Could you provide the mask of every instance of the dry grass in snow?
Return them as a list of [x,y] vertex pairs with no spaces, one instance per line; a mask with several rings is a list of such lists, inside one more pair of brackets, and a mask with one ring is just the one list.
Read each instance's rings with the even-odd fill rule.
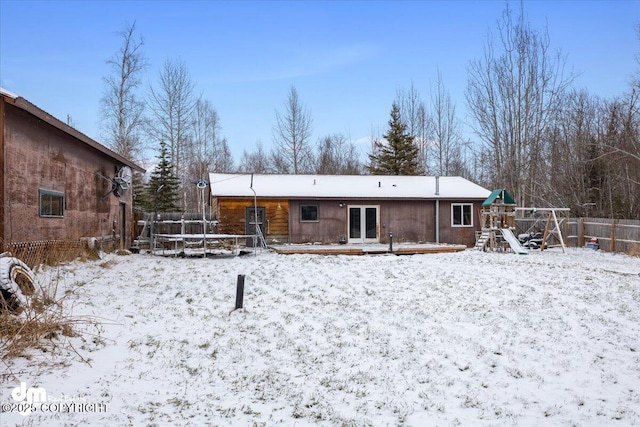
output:
[[[79,354],[68,352],[65,367],[34,351],[32,357],[4,361],[2,402],[11,402],[11,390],[21,382],[46,388],[49,397],[67,396],[107,405],[107,413],[1,414],[1,425],[213,425],[265,426],[288,425],[362,426],[485,425],[640,425],[640,258],[576,249],[565,255],[553,250],[522,256],[474,252],[396,257],[392,255],[363,257],[261,254],[257,256],[223,259],[172,259],[138,255],[72,264],[62,269],[64,283],[60,287],[78,315],[103,321],[82,326],[81,335],[70,338]],[[233,312],[237,274],[246,274],[245,309]]]

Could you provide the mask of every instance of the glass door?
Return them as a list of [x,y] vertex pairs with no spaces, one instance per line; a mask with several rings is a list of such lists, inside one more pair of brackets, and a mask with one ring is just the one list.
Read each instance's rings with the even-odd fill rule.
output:
[[349,206],[348,211],[348,224],[349,236],[348,243],[374,243],[379,242],[379,234],[378,230],[379,218],[379,206]]

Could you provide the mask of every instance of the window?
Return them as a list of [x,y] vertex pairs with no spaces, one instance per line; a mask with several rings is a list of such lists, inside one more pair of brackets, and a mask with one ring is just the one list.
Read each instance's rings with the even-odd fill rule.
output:
[[39,190],[39,209],[41,217],[64,217],[64,193],[52,191],[44,190]]
[[452,226],[465,227],[469,227],[473,226],[472,204],[452,204]]
[[318,204],[301,204],[300,207],[300,222],[319,222],[318,208]]

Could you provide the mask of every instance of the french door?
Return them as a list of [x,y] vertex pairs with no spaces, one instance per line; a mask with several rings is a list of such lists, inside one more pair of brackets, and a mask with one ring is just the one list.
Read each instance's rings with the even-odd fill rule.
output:
[[348,206],[348,243],[375,243],[379,242],[379,206]]

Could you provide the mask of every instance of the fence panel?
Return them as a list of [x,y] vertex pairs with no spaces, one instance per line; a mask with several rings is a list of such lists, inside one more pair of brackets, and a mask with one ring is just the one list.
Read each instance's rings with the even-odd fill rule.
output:
[[[638,255],[640,254],[640,221],[636,220],[618,220],[607,218],[568,218],[561,227],[564,239],[567,246],[576,247],[582,247],[592,238],[596,238],[601,250],[616,252],[621,252]],[[544,228],[544,222],[539,220],[526,218],[528,219],[516,219],[516,228],[519,233],[523,233],[532,228],[542,231]]]
[[31,268],[34,269],[43,264],[52,265],[62,262],[70,261],[81,255],[86,250],[86,243],[79,241],[64,241],[51,240],[45,241],[3,243],[3,251],[11,252],[11,255],[21,260]]

